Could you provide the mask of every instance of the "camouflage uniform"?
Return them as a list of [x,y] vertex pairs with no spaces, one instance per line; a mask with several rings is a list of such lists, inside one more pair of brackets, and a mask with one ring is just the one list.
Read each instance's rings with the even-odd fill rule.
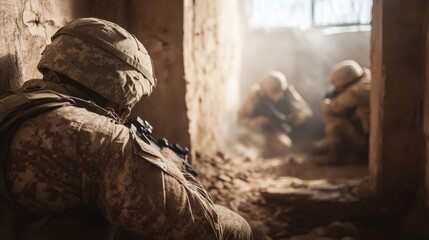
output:
[[[370,105],[369,107],[371,74],[369,69],[363,69],[358,65],[357,79],[353,80],[351,77],[350,84],[346,88],[340,91],[338,95],[331,99],[325,99],[322,105],[322,110],[326,116],[325,128],[326,138],[317,143],[316,147],[320,149],[327,149],[336,157],[344,157],[345,152],[367,155],[368,146],[369,129],[370,113]],[[356,64],[358,63],[345,61],[339,64],[343,67],[349,64]],[[335,161],[342,161],[342,159],[335,159]],[[345,75],[341,77],[348,78]],[[354,71],[351,75],[355,75]],[[348,80],[345,80],[347,84]],[[334,84],[339,84],[334,82]]]
[[[141,239],[251,239],[251,230],[246,221],[237,214],[225,208],[215,205],[208,194],[196,179],[180,170],[176,163],[151,147],[137,137],[130,129],[119,123],[119,119],[112,114],[102,115],[87,108],[71,104],[38,115],[24,122],[18,129],[11,142],[6,174],[7,190],[14,201],[27,212],[41,217],[35,224],[23,228],[18,231],[25,239],[111,239],[116,225],[126,235],[123,231],[135,234]],[[125,37],[111,40],[118,45],[122,44],[130,51],[127,55],[133,55],[145,69],[139,69],[129,63],[114,57],[97,45],[67,33],[58,36],[46,50],[38,67],[44,74],[44,80],[31,80],[26,82],[24,88],[38,88],[52,90],[56,93],[88,99],[93,90],[102,97],[110,99],[115,103],[130,109],[142,96],[149,95],[156,83],[153,74],[150,60],[145,49],[135,38],[127,44],[130,34],[116,25],[99,19],[80,19],[71,23],[64,30],[76,29],[89,32],[96,24],[105,30],[104,40],[119,34]],[[60,81],[64,78],[79,79],[78,85]],[[84,69],[79,69],[79,60],[95,66]],[[67,63],[71,59],[77,61],[77,66]],[[68,76],[62,76],[56,72],[68,72]],[[126,82],[121,86],[117,79],[121,79]],[[81,88],[82,84],[89,89]],[[127,39],[122,42],[117,39]],[[9,103],[3,102],[6,107]]]
[[[238,124],[249,130],[252,134],[264,139],[262,142],[267,152],[276,155],[280,155],[286,153],[292,146],[292,142],[286,131],[284,131],[273,123],[277,120],[275,120],[267,105],[264,101],[269,101],[268,99],[264,99],[265,95],[261,85],[262,83],[256,84],[243,102],[238,113]],[[284,123],[289,126],[294,127],[303,124],[312,114],[312,112],[308,105],[291,84],[280,91],[283,91],[281,99],[277,103],[270,102],[280,113],[285,114],[287,119]]]

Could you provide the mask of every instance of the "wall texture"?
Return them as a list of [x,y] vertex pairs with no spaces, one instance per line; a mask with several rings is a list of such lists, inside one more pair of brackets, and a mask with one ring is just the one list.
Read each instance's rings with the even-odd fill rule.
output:
[[240,43],[239,32],[238,1],[224,0],[213,1],[205,0],[185,0],[185,31],[184,44],[185,76],[187,84],[186,101],[188,109],[187,115],[190,121],[189,129],[193,148],[198,151],[202,151],[206,153],[215,153],[220,145],[220,133],[228,130],[224,121],[232,121],[235,100],[238,96]]
[[424,130],[425,134],[426,152],[425,170],[425,201],[424,201],[426,209],[429,209],[429,5],[427,2],[425,10],[426,21],[425,24],[426,28],[425,59],[425,84],[424,115]]
[[[374,76],[374,82],[372,90],[371,103],[376,110],[372,120],[371,145],[371,171],[376,190],[382,193],[408,191],[414,188],[418,175],[416,171],[419,167],[424,155],[423,136],[423,107],[422,103],[424,95],[424,63],[425,31],[423,26],[424,20],[424,4],[420,1],[416,0],[408,3],[400,1],[375,1],[374,15],[378,16],[373,21],[373,52],[372,56]],[[408,15],[407,12],[414,12]]]
[[40,77],[40,75],[37,71],[36,66],[45,45],[50,42],[49,38],[58,28],[74,18],[88,14],[86,1],[82,0],[75,1],[71,0],[58,1],[52,0],[2,0],[0,3],[0,38],[0,93],[10,88],[19,86],[23,81],[31,78]]
[[[372,114],[371,123],[370,150],[370,175],[373,189],[382,203],[384,214],[407,214],[408,228],[416,235],[428,230],[424,223],[428,220],[413,222],[418,218],[422,219],[423,212],[421,206],[426,205],[424,197],[424,168],[427,157],[426,155],[423,123],[428,121],[427,114],[424,118],[424,111],[428,106],[428,100],[424,104],[425,93],[425,52],[427,24],[427,2],[416,0],[405,2],[398,0],[386,1],[374,0],[372,39],[372,61],[373,77],[371,97]],[[418,235],[409,237],[417,240]],[[391,218],[395,223],[401,222]]]
[[190,140],[190,136],[188,131],[189,121],[186,111],[187,107],[185,99],[186,89],[186,85],[184,77],[183,42],[184,31],[183,14],[183,1],[177,0],[148,0],[142,1],[136,0],[130,1],[129,10],[129,30],[135,34],[142,42],[146,47],[153,60],[155,67],[155,71],[158,81],[158,86],[149,98],[145,98],[140,101],[136,107],[134,113],[142,116],[147,119],[154,127],[154,134],[159,137],[165,136],[172,142],[177,142],[187,146],[191,145]]

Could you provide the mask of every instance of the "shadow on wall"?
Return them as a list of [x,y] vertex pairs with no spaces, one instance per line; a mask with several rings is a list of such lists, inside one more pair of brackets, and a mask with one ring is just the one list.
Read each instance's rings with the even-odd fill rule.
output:
[[0,57],[0,94],[2,94],[6,92],[11,89],[16,88],[21,86],[22,80],[22,73],[20,69],[17,56],[12,54],[9,54],[4,56]]

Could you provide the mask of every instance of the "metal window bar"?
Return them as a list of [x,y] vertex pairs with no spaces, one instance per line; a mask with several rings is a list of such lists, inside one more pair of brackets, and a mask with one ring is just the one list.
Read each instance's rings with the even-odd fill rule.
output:
[[318,27],[343,26],[348,26],[365,25],[370,24],[371,18],[371,14],[372,0],[312,0],[313,12],[313,18],[312,20],[313,26]]
[[249,20],[250,25],[254,27],[321,27],[365,25],[370,24],[371,14],[372,0],[251,0],[251,14]]

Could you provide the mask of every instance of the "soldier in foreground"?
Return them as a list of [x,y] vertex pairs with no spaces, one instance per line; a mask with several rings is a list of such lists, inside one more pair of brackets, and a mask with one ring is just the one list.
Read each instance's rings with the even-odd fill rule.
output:
[[238,117],[238,123],[250,131],[250,134],[261,136],[263,140],[264,155],[284,155],[292,148],[292,141],[289,135],[290,131],[295,127],[304,123],[313,114],[308,105],[291,84],[288,83],[284,74],[277,71],[271,71],[264,76],[260,83],[253,87],[251,91],[245,99],[239,110]]
[[364,69],[356,62],[352,60],[347,60],[339,63],[333,67],[330,80],[334,87],[333,91],[328,93],[322,104],[322,110],[326,117],[325,128],[326,137],[315,144],[315,152],[325,154],[327,158],[320,162],[336,164],[344,163],[347,159],[360,158],[367,159],[368,150],[369,128],[370,110],[369,106],[371,74],[369,69]]
[[119,239],[123,236],[133,235],[134,239],[251,239],[251,231],[247,222],[236,213],[215,204],[197,180],[182,170],[183,166],[168,149],[158,152],[136,136],[134,132],[122,124],[141,97],[150,95],[156,85],[151,59],[143,45],[130,33],[113,23],[96,18],[83,18],[74,21],[59,30],[52,38],[52,44],[48,45],[42,55],[38,68],[43,75],[43,79],[28,80],[21,89],[16,89],[0,98],[0,111],[1,165],[0,186],[1,200],[0,239]]

